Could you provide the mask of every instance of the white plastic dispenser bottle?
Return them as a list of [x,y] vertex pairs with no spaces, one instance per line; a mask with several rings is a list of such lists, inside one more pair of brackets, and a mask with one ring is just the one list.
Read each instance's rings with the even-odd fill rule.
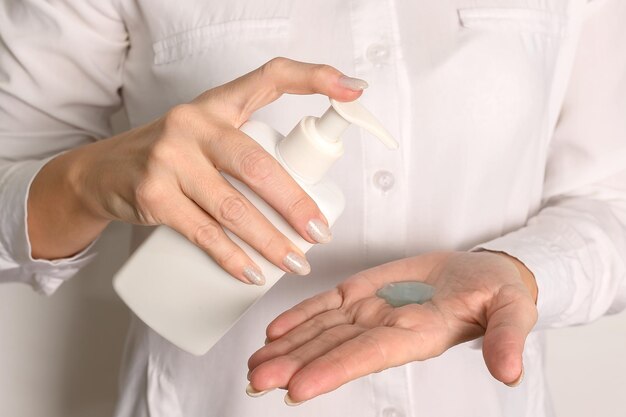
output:
[[[116,275],[113,282],[115,290],[136,315],[154,330],[179,348],[196,355],[203,355],[233,326],[246,310],[286,273],[268,261],[230,231],[226,231],[229,237],[242,248],[263,271],[267,282],[262,286],[248,285],[232,277],[204,252],[172,229],[161,226],[140,246]],[[269,153],[276,158],[318,205],[331,226],[344,209],[344,197],[338,187],[322,178],[334,162],[343,155],[344,148],[340,137],[350,124],[360,125],[391,149],[397,149],[398,144],[381,124],[358,102],[339,102],[331,99],[331,107],[319,118],[307,116],[285,137],[267,125],[256,121],[248,121],[240,129],[260,144]],[[297,234],[279,214],[245,185],[232,177],[224,175],[241,193],[287,237],[305,253],[312,245]]]

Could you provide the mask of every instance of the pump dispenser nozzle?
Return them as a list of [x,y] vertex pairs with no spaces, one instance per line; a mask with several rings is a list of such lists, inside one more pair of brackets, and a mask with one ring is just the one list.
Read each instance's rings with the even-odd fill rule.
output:
[[321,137],[330,142],[336,142],[340,140],[342,135],[352,123],[344,118],[335,110],[333,106],[330,106],[322,116],[315,121],[315,126]]
[[343,155],[344,149],[341,136],[351,124],[355,124],[365,129],[391,149],[397,149],[399,145],[377,119],[357,101],[349,102],[341,102],[331,99],[331,105],[323,115],[319,118],[309,116],[302,119],[298,125],[278,145],[278,154],[287,167],[307,183],[316,183],[321,179],[333,163]]

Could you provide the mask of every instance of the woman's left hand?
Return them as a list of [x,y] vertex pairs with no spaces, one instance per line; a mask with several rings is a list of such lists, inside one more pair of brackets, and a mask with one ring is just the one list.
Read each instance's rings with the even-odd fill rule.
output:
[[[523,374],[522,354],[526,338],[537,320],[536,300],[537,290],[533,276],[521,262],[503,253],[483,252],[447,252],[426,254],[382,265],[354,275],[334,289],[306,300],[276,318],[267,328],[268,344],[256,352],[249,360],[252,393],[280,387],[288,388],[287,403],[298,403],[331,391],[356,378],[392,367],[438,356],[453,346],[484,335],[483,352],[487,367],[495,378],[510,386],[519,383]],[[422,304],[412,304],[394,308],[375,294],[385,284],[401,281],[422,281],[436,287],[431,300]]]

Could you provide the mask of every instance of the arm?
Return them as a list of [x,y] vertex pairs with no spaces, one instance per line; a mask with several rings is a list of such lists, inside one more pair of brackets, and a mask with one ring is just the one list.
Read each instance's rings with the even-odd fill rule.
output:
[[[0,281],[23,281],[46,293],[52,292],[63,280],[68,278],[89,261],[92,251],[81,251],[97,234],[83,244],[50,259],[37,259],[37,253],[33,256],[30,239],[27,233],[27,197],[31,181],[50,157],[70,148],[87,144],[98,138],[110,135],[108,118],[120,105],[121,68],[127,44],[126,32],[110,2],[58,2],[54,4],[38,1],[5,1],[0,4],[0,55],[0,73]],[[57,220],[55,211],[50,211],[50,216]]]
[[[205,92],[191,102],[176,106],[155,121],[115,136],[84,145],[52,158],[26,174],[28,181],[5,179],[4,193],[18,195],[15,201],[5,200],[8,208],[22,206],[27,197],[27,209],[20,207],[19,221],[9,222],[2,238],[8,265],[26,282],[53,277],[59,268],[76,271],[63,265],[62,259],[82,251],[113,220],[145,225],[167,224],[197,245],[233,276],[246,283],[261,285],[265,282],[261,270],[223,231],[227,228],[284,271],[306,274],[310,268],[301,251],[272,225],[250,202],[224,179],[221,173],[227,173],[245,183],[279,212],[302,237],[312,243],[329,241],[330,233],[324,217],[317,206],[277,162],[255,142],[238,130],[254,111],[279,98],[283,93],[304,94],[320,93],[343,101],[355,100],[362,92],[364,81],[348,78],[332,67],[276,58],[238,79]],[[34,143],[52,138],[61,141],[76,125],[82,142],[88,142],[90,137],[106,136],[110,113],[116,103],[125,42],[112,42],[108,29],[96,26],[98,22],[110,23],[112,17],[103,13],[92,15],[103,5],[96,1],[93,6],[77,1],[73,8],[63,9],[68,2],[53,5],[28,3],[25,12],[21,3],[9,3],[6,43],[14,49],[3,54],[13,60],[2,99],[9,126],[3,139],[9,146],[9,158],[16,159],[24,127],[33,125],[39,115],[49,116],[31,135]],[[10,113],[12,104],[28,102],[31,113]],[[52,265],[33,278],[31,264]],[[43,37],[34,29],[41,21],[52,35]],[[101,44],[111,45],[111,50],[100,51],[99,33],[105,34]],[[52,54],[45,66],[31,61]],[[87,44],[72,45],[67,38],[84,39]],[[79,10],[81,19],[65,22]],[[33,21],[20,21],[21,16],[36,16]],[[100,135],[98,122],[106,124]],[[21,258],[10,252],[22,250]],[[74,33],[76,28],[82,28],[84,33]],[[11,171],[15,165],[8,163],[7,170]]]
[[620,1],[606,1],[593,5],[582,33],[572,76],[558,124],[551,145],[552,151],[547,165],[544,196],[545,205],[537,215],[530,219],[526,227],[481,246],[486,249],[505,252],[522,261],[536,276],[538,288],[539,327],[562,326],[589,322],[608,312],[620,311],[626,304],[626,58],[623,47],[626,40],[626,6]]

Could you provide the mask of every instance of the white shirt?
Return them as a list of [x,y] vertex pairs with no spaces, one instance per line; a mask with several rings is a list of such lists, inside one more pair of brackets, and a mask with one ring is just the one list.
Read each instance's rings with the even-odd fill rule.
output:
[[[281,392],[253,400],[245,395],[247,357],[263,344],[265,326],[275,315],[311,294],[328,288],[352,273],[385,261],[435,249],[468,250],[475,246],[507,252],[523,261],[535,274],[539,288],[539,329],[583,323],[623,308],[626,301],[626,50],[626,3],[619,0],[505,0],[398,1],[388,0],[226,0],[67,0],[63,1],[3,0],[0,6],[0,281],[22,281],[49,294],[90,260],[91,248],[70,259],[51,261],[32,260],[25,228],[25,205],[30,181],[50,155],[110,135],[108,117],[123,103],[133,127],[149,122],[171,107],[257,67],[274,56],[330,64],[371,84],[361,100],[401,142],[401,152],[382,151],[379,143],[354,128],[346,138],[346,154],[330,175],[346,192],[348,206],[334,229],[335,240],[309,252],[314,272],[306,278],[288,277],[280,281],[210,353],[199,358],[181,352],[135,319],[127,345],[117,417],[241,416],[363,416],[367,417],[548,416],[552,413],[543,370],[543,335],[537,330],[528,338],[524,355],[526,378],[521,386],[511,390],[488,375],[480,350],[467,343],[453,348],[440,357],[367,376],[293,409],[283,405]],[[303,115],[319,115],[328,103],[321,97],[285,97],[254,115],[286,133]]]

